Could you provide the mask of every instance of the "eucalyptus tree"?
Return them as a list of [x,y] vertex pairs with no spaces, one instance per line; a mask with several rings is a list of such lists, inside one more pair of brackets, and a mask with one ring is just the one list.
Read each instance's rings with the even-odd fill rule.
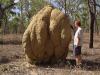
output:
[[94,28],[96,17],[96,4],[95,6],[96,2],[95,0],[88,0],[88,4],[90,15],[90,37],[89,48],[93,48],[93,44],[94,32]]
[[[46,5],[46,2],[43,0],[18,0],[16,3],[16,0],[0,0],[0,26],[2,26],[2,27],[0,30],[1,31],[1,29],[4,30],[4,33],[6,33],[10,31],[13,32],[11,31],[23,33],[28,24],[31,17],[45,5]],[[16,27],[18,28],[15,28]]]
[[61,10],[66,14],[67,12],[68,16],[69,14],[72,20],[73,21],[77,19],[80,19],[82,23],[82,25],[86,30],[86,28],[89,29],[86,27],[89,27],[87,22],[88,20],[88,8],[87,4],[85,0],[52,0],[51,3],[55,2],[56,7],[57,7]]
[[0,28],[3,30],[4,34],[7,30],[8,25],[7,27],[8,19],[8,15],[10,14],[14,14],[14,13],[11,9],[13,8],[16,3],[15,4],[13,0],[0,0]]
[[100,27],[100,0],[96,0],[96,22],[95,27],[95,31],[97,34],[98,36],[100,31],[100,29],[99,31]]
[[[31,17],[37,13],[44,5],[46,5],[46,2],[44,0],[20,0],[17,7],[19,8],[20,11],[20,25],[18,29],[18,31],[20,31],[22,33],[25,29],[27,26],[29,24]],[[23,30],[22,30],[23,29]],[[21,30],[21,31],[20,30]]]

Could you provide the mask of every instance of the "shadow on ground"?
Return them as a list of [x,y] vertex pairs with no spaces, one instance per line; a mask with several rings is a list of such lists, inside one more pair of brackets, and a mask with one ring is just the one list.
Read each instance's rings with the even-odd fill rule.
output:
[[[63,68],[74,69],[76,68],[75,64],[76,64],[74,59],[67,59],[66,61],[58,63],[52,64],[48,63],[48,64],[41,63],[36,65],[36,66],[43,67],[47,68],[48,66],[54,68],[59,68],[59,69]],[[87,60],[83,60],[82,64],[83,64],[81,68],[82,70],[93,71],[100,71],[100,63],[95,62]]]
[[21,45],[22,43],[22,42],[18,40],[12,41],[6,41],[0,40],[0,45],[5,45],[9,44],[14,45]]
[[5,56],[1,56],[0,59],[0,64],[3,64],[10,63],[10,59]]

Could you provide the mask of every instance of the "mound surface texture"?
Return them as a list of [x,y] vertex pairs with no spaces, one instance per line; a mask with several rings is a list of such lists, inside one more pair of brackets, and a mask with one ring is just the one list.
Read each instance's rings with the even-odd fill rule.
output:
[[51,6],[45,6],[44,8],[40,10],[37,14],[33,16],[31,21],[29,25],[23,35],[22,42],[24,49],[25,52],[27,57],[29,60],[29,62],[46,62],[54,60],[65,59],[67,55],[68,51],[68,47],[71,40],[71,33],[70,22],[69,17],[59,10],[55,8],[54,8]]

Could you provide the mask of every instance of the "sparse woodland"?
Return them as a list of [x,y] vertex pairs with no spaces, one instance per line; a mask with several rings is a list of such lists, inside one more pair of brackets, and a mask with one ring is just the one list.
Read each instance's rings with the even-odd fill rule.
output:
[[78,0],[20,0],[17,2],[13,0],[0,0],[0,33],[3,34],[12,34],[23,33],[27,27],[33,15],[37,13],[37,11],[38,11],[44,6],[48,4],[51,4],[59,9],[64,12],[64,13],[69,15],[72,21],[72,25],[73,23],[76,19],[80,19],[81,21],[82,26],[84,30],[84,32],[88,32],[90,35],[90,46],[88,47],[93,48],[93,33],[97,33],[95,34],[99,35],[100,29],[99,31],[100,27],[100,21],[99,23],[100,17],[100,1],[98,0],[86,0],[88,1],[82,0],[84,1]]
[[[78,75],[76,74],[82,75],[100,75],[100,0],[0,0],[0,75],[68,75]],[[66,58],[70,59],[64,63],[62,63],[51,65],[39,65],[39,67],[35,68],[33,66],[27,67],[27,65],[29,66],[26,61],[25,58],[25,53],[22,47],[22,38],[23,34],[28,26],[32,19],[33,14],[34,15],[45,6],[48,5],[48,4],[53,6],[58,9],[64,13],[69,15],[71,21],[72,27],[73,25],[75,20],[79,20],[80,19],[83,30],[84,31],[82,52],[84,66],[82,70],[83,71],[76,70],[74,66],[75,62],[73,59],[72,55],[73,53],[73,37],[69,47],[68,57]],[[72,31],[72,37],[73,35],[73,29]],[[87,73],[88,71],[88,74]]]

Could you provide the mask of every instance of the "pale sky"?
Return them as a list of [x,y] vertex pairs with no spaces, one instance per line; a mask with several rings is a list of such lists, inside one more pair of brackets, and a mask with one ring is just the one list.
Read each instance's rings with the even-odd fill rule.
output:
[[14,4],[15,3],[19,2],[19,0],[14,0]]
[[[20,13],[20,10],[16,7],[13,9],[12,10],[13,12]],[[14,4],[15,3],[19,2],[19,0],[14,0]]]

